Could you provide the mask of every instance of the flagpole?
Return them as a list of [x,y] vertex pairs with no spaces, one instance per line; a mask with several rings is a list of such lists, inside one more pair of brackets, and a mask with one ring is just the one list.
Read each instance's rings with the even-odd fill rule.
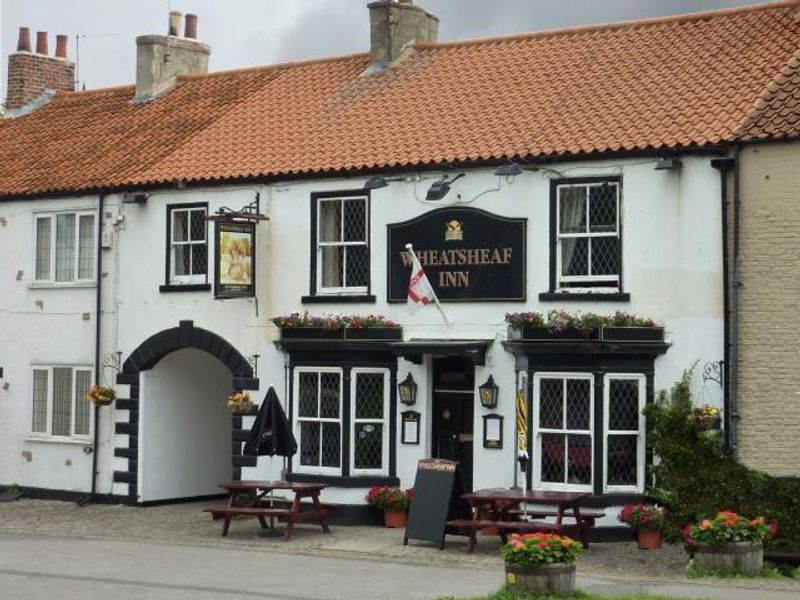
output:
[[[434,302],[445,322],[448,326],[452,325],[447,315],[442,308],[437,295],[433,290],[433,296]],[[414,251],[412,244],[409,243],[405,245],[406,250],[410,252],[413,258],[418,261],[418,259]]]

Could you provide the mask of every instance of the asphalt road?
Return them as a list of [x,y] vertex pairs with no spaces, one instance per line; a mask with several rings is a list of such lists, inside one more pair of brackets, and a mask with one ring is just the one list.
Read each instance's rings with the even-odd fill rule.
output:
[[502,585],[502,574],[495,570],[452,568],[346,558],[244,551],[229,549],[128,542],[13,536],[0,536],[0,599],[5,600],[88,600],[113,598],[117,600],[210,600],[214,599],[231,600],[262,598],[268,600],[289,600],[432,599],[442,595],[473,596],[494,591]]

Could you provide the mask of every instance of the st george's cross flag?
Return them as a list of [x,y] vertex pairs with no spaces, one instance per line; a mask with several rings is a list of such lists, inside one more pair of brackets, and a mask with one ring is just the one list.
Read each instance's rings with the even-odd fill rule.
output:
[[410,250],[412,258],[412,266],[409,286],[407,298],[407,309],[412,314],[416,313],[420,308],[436,302],[436,298],[435,293],[416,255]]

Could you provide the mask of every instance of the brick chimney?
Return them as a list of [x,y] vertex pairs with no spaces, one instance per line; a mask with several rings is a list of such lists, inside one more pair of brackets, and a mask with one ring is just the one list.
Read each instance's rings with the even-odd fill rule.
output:
[[402,54],[404,47],[415,41],[424,42],[437,41],[438,33],[439,19],[419,6],[415,6],[412,0],[382,0],[368,3],[370,19],[371,51],[372,64],[368,71],[380,71],[388,69],[395,60]]
[[57,36],[57,49],[56,56],[48,56],[48,40],[46,32],[37,32],[35,53],[31,51],[30,31],[26,26],[19,29],[19,39],[16,52],[10,55],[8,61],[8,79],[6,108],[13,111],[22,107],[41,97],[46,93],[58,90],[71,91],[75,89],[75,64],[67,58],[67,37],[61,35]]
[[137,55],[135,101],[144,102],[154,99],[174,86],[176,77],[180,75],[207,73],[210,47],[196,39],[197,31],[197,15],[186,14],[184,36],[180,38],[179,33],[182,14],[173,10],[170,14],[167,35],[146,35],[137,37]]

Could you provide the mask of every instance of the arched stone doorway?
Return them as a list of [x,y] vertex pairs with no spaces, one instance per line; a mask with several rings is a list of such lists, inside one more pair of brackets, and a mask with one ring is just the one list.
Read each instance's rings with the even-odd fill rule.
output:
[[[168,355],[178,352],[166,365],[179,370],[192,360],[191,353],[179,353],[184,350],[200,351],[214,358],[208,365],[212,371],[214,363],[229,373],[230,379],[222,385],[227,389],[240,389],[253,390],[259,387],[258,379],[254,378],[251,365],[234,347],[221,337],[209,331],[194,326],[193,321],[181,321],[177,327],[161,331],[144,341],[125,361],[117,378],[118,384],[128,384],[130,388],[129,397],[116,400],[116,410],[128,412],[128,421],[116,422],[115,433],[127,435],[127,444],[120,444],[115,447],[114,456],[118,467],[121,459],[127,460],[127,469],[114,469],[113,483],[127,485],[127,501],[133,504],[140,501],[141,489],[139,478],[140,444],[144,438],[140,418],[142,383],[146,380],[155,393],[163,393],[180,381],[173,376],[166,384],[163,377],[155,377],[155,371],[142,378],[143,372],[151,371]],[[236,477],[240,470],[239,457],[233,455],[229,477]],[[235,427],[240,418],[236,417],[228,421],[228,428]],[[215,402],[222,403],[222,398],[215,396],[219,390],[212,390]],[[207,417],[214,409],[206,406],[204,410]]]

